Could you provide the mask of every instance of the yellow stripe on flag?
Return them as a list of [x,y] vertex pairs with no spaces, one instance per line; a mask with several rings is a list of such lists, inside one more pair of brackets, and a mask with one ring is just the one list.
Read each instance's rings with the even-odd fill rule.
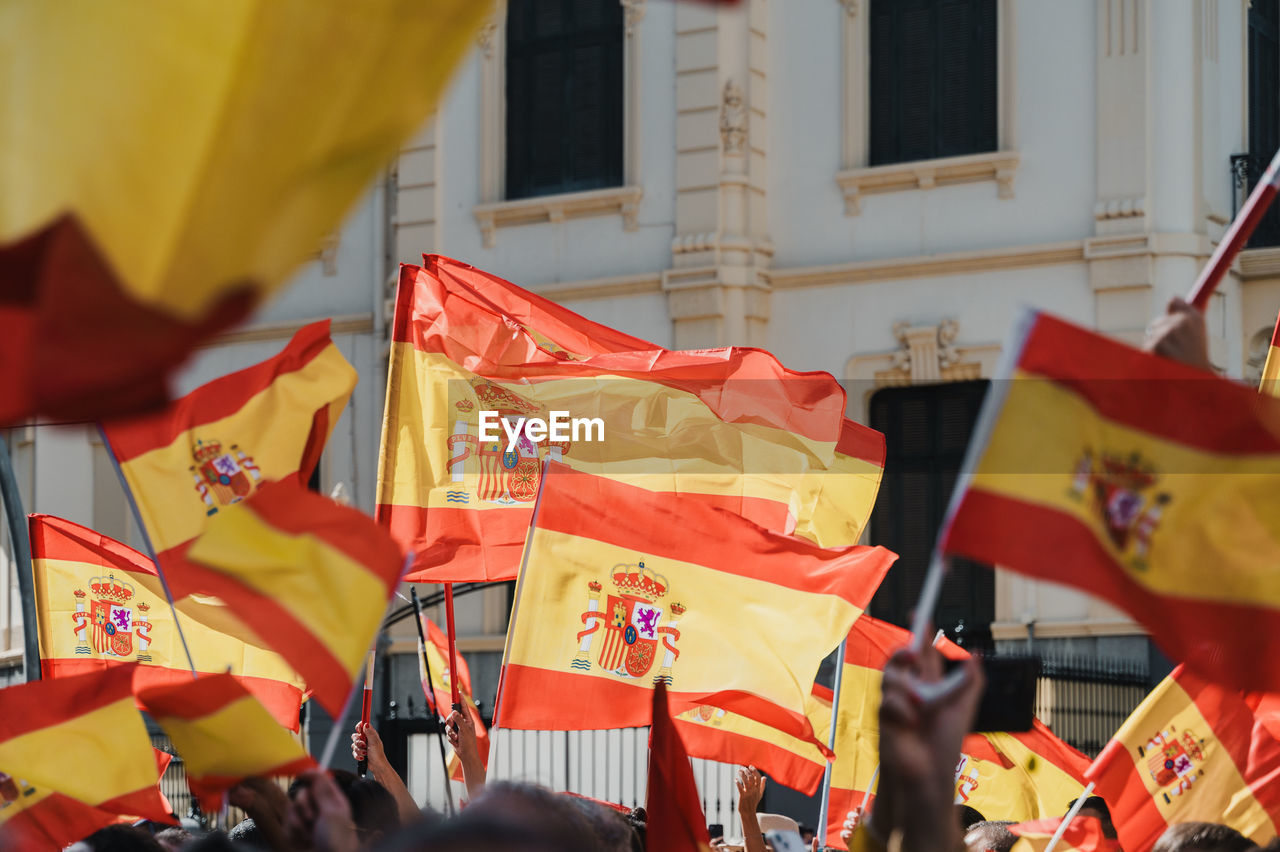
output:
[[275,723],[260,704],[249,695],[200,718],[184,719],[173,716],[158,717],[157,721],[173,741],[185,763],[187,772],[193,775],[247,776],[261,773],[264,768],[284,765],[305,758],[305,750],[286,730]]

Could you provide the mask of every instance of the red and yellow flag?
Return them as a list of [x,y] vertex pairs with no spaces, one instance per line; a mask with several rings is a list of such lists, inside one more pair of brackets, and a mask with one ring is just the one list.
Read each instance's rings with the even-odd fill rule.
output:
[[648,768],[646,806],[646,849],[656,852],[710,852],[710,838],[688,754],[672,718],[665,684],[660,684],[652,691],[650,748]]
[[1280,403],[1238,384],[1133,348],[1043,314],[1029,314],[1008,347],[1011,365],[988,394],[944,536],[944,550],[1085,590],[1127,611],[1149,630],[1166,654],[1226,683],[1245,689],[1280,690],[1280,667],[1257,665],[1257,660],[1280,657],[1280,574],[1258,570],[1259,565],[1280,564]]
[[301,675],[317,701],[331,716],[340,713],[354,679],[359,673],[403,569],[402,553],[385,531],[363,513],[309,491],[292,479],[263,484],[245,501],[219,512],[189,552],[192,585],[223,600],[243,623],[288,662]]
[[[423,614],[422,622],[426,638],[425,651],[430,668],[430,681],[420,658],[419,663],[420,680],[429,706],[445,718],[451,713],[453,672],[449,668],[448,638],[435,624]],[[482,763],[487,769],[490,744],[490,738],[473,698],[469,667],[461,654],[456,654],[458,670],[457,674],[460,696],[475,729],[479,754]],[[462,780],[461,764],[456,755],[451,753],[448,763],[451,779]]]
[[[1095,817],[1077,816],[1072,820],[1053,848],[1054,852],[1121,852],[1118,842],[1105,838],[1100,820]],[[1019,838],[1012,847],[1011,852],[1045,852],[1064,817],[1057,817],[1024,822],[1008,826],[1009,831]]]
[[[672,705],[677,711],[705,704],[724,708],[802,739],[813,740],[814,730],[804,711],[821,660],[837,645],[866,606],[896,556],[883,548],[857,547],[822,549],[805,540],[772,532],[692,497],[655,492],[551,464],[542,488],[536,526],[530,529],[527,562],[518,582],[497,710],[503,728],[545,730],[597,729],[645,725],[649,715],[649,693],[658,682],[668,684]],[[793,623],[797,613],[805,613],[806,630],[771,631],[767,640],[747,626]]]
[[261,704],[231,675],[206,675],[196,680],[139,688],[138,698],[150,716],[167,734],[183,761],[189,787],[207,813],[214,813],[221,807],[223,794],[246,777],[293,776],[316,765],[297,739],[277,723]]
[[13,686],[0,690],[0,771],[39,791],[50,791],[106,812],[172,823],[172,819],[159,794],[157,764],[147,731],[137,710],[132,688],[133,666],[121,666],[97,672]]
[[1085,774],[1108,804],[1121,843],[1125,849],[1149,849],[1170,824],[1202,820],[1228,825],[1260,845],[1275,837],[1280,826],[1280,741],[1276,737],[1274,715],[1265,719],[1257,696],[1246,696],[1201,678],[1180,665],[1132,713]]
[[[379,171],[430,114],[454,67],[474,46],[474,36],[494,4],[472,0],[371,0],[356,7],[345,0],[168,4],[158,10],[147,0],[124,0],[85,8],[69,18],[47,3],[7,7],[0,63],[5,68],[6,96],[0,121],[0,320],[0,425],[38,414],[87,420],[164,404],[167,377],[202,340],[246,317],[255,304],[288,280],[292,270],[320,252]],[[316,64],[316,57],[340,57],[341,61]]]
[[[140,687],[171,683],[189,686],[193,677],[153,562],[139,552],[83,526],[48,515],[31,515],[28,522],[35,584],[42,673],[45,678],[58,678],[137,662],[135,681]],[[181,622],[197,671],[205,673],[230,672],[285,726],[297,731],[303,691],[302,681],[278,654],[242,638],[246,631],[221,602],[188,597],[178,600]]]
[[1259,386],[1259,392],[1275,397],[1280,397],[1280,317],[1278,317],[1276,326],[1269,346],[1267,356],[1263,368]]
[[[1083,792],[1087,758],[1059,739],[1037,719],[1029,732],[1001,732],[966,735],[955,771],[955,804],[968,804],[990,819],[1032,820],[1060,814],[1069,802]],[[909,631],[864,615],[856,622],[846,641],[831,786],[828,803],[827,843],[840,849],[839,830],[848,812],[862,806],[868,788],[873,789],[879,761],[878,742],[878,716],[882,670],[894,652],[910,643]],[[969,656],[964,649],[942,636],[934,644],[947,659],[958,660]],[[870,809],[875,801],[874,791],[867,803]]]
[[175,596],[188,595],[186,552],[216,514],[251,495],[262,483],[289,478],[305,484],[319,460],[324,446],[356,383],[356,373],[329,338],[328,319],[300,329],[280,355],[210,382],[173,403],[158,414],[104,425],[103,430],[136,502],[151,543]]
[[[692,495],[775,530],[794,532],[826,546],[855,544],[874,502],[884,459],[883,435],[844,420],[845,393],[829,374],[786,371],[770,354],[754,348],[675,352],[648,346],[641,350],[618,350],[632,341],[560,310],[548,326],[564,343],[521,321],[466,284],[487,277],[449,259],[429,256],[425,268],[402,266],[397,300],[379,476],[378,518],[416,557],[411,580],[506,580],[515,576],[545,459],[660,493]],[[511,440],[521,421],[544,420],[553,426],[559,416],[564,426],[551,434],[523,433]],[[520,316],[541,320],[548,312],[530,299]],[[519,303],[514,286],[504,282],[503,304]]]

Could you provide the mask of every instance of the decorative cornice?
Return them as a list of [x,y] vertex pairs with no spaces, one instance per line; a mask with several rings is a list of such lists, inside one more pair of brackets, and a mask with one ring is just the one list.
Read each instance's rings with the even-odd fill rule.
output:
[[837,173],[836,181],[845,199],[846,215],[852,216],[860,213],[862,195],[922,189],[991,180],[997,183],[997,196],[1002,199],[1014,198],[1013,181],[1020,157],[1016,152],[992,152],[988,153],[893,164],[845,170]]
[[1115,198],[1099,200],[1094,208],[1094,218],[1098,221],[1136,217],[1143,217],[1146,213],[1146,201],[1143,196]]
[[732,78],[726,81],[723,91],[720,118],[720,131],[724,153],[729,154],[741,154],[746,151],[748,130],[747,123],[747,111],[741,89]]
[[649,293],[662,293],[662,276],[656,273],[626,276],[622,276],[557,283],[529,287],[536,294],[557,302],[620,297]]
[[850,17],[856,16],[858,9],[858,0],[838,0],[843,7],[846,14]]
[[561,224],[568,219],[617,214],[622,215],[624,231],[637,231],[639,206],[644,190],[638,186],[625,186],[581,192],[564,193],[517,200],[496,202],[477,205],[473,210],[473,214],[482,231],[482,240],[485,248],[494,248],[497,228],[512,225],[543,223]]
[[625,35],[629,37],[633,36],[637,25],[643,20],[646,11],[645,0],[619,0],[624,10],[624,21]]
[[1252,279],[1280,277],[1280,248],[1263,248],[1259,249],[1247,249],[1240,252],[1238,262],[1239,274],[1243,280],[1248,281]]

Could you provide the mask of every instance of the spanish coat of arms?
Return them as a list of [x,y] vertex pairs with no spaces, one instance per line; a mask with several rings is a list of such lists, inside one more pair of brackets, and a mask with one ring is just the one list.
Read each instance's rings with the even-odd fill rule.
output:
[[1135,451],[1126,457],[1116,454],[1096,454],[1087,448],[1077,462],[1069,494],[1074,499],[1087,503],[1093,513],[1102,521],[1108,538],[1134,570],[1147,570],[1153,537],[1172,498],[1171,494],[1158,488],[1160,474]]
[[150,607],[145,601],[138,601],[135,607],[131,605],[136,592],[132,584],[118,580],[112,575],[91,578],[88,583],[89,593],[80,588],[73,591],[77,609],[72,613],[77,644],[75,654],[83,656],[99,656],[123,659],[133,657],[136,649],[136,660],[146,662],[152,659],[149,651],[152,625],[147,619]]
[[[652,682],[670,685],[672,681],[671,668],[680,653],[675,644],[681,636],[676,624],[686,611],[680,602],[671,602],[666,610],[667,621],[662,623],[664,612],[662,600],[670,592],[667,578],[649,569],[641,562],[634,564],[617,564],[610,577],[618,593],[608,593],[603,610],[600,606],[603,585],[593,580],[588,585],[588,608],[581,616],[585,629],[578,633],[579,648],[569,666],[577,671],[591,671],[590,653],[594,640],[597,650],[595,664],[605,671],[623,678],[643,678],[648,674],[660,653],[664,658]],[[603,637],[595,638],[603,627]]]

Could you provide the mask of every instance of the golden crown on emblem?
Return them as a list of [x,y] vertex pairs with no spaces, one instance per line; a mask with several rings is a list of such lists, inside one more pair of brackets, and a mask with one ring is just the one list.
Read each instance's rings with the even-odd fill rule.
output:
[[670,585],[665,577],[650,569],[646,568],[643,561],[635,565],[625,564],[615,565],[612,575],[613,582],[620,591],[638,596],[652,602],[666,595]]
[[122,603],[126,602],[132,598],[135,590],[131,584],[115,580],[114,575],[110,575],[106,577],[95,577],[90,579],[89,584],[91,589],[96,597]]

